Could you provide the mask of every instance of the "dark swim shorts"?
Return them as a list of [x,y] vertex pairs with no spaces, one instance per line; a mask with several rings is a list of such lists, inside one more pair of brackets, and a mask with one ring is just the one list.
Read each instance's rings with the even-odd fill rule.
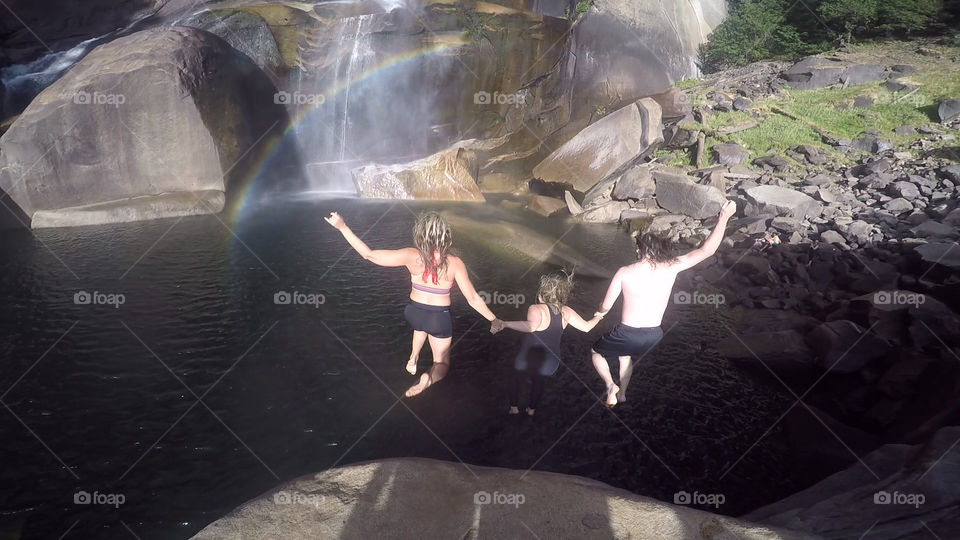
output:
[[430,335],[437,338],[448,338],[452,337],[452,322],[449,306],[434,306],[411,301],[405,309],[404,316],[407,322],[416,330],[425,332]]
[[624,356],[642,356],[654,347],[663,338],[663,330],[659,327],[636,328],[619,323],[612,331],[602,337],[593,345],[592,349],[599,354],[609,360]]

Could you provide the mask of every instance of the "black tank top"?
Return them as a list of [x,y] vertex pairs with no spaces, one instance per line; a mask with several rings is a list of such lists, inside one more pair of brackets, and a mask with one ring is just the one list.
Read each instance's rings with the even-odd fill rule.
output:
[[561,310],[554,311],[555,307],[548,305],[548,309],[550,316],[550,321],[547,328],[543,330],[533,332],[524,339],[532,346],[545,346],[550,352],[559,358],[561,347],[561,339],[563,331]]

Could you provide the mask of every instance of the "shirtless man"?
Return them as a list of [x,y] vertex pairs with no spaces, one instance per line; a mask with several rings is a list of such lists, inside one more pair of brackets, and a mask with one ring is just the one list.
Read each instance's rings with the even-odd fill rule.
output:
[[[612,280],[598,314],[607,314],[622,292],[624,300],[621,322],[609,333],[596,342],[591,351],[594,366],[606,385],[606,404],[611,407],[624,400],[632,372],[632,356],[643,356],[663,338],[663,332],[660,327],[663,315],[668,303],[677,274],[694,266],[715,254],[721,243],[728,220],[736,211],[736,203],[728,200],[721,208],[718,222],[710,234],[700,247],[684,255],[673,257],[669,255],[669,246],[666,240],[652,233],[645,233],[637,237],[637,262],[619,269]],[[614,358],[619,358],[620,385],[614,384],[608,363]]]

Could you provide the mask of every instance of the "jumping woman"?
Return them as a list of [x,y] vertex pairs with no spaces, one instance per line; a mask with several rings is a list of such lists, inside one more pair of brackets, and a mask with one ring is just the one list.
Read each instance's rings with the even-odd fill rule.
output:
[[464,262],[450,253],[452,236],[449,224],[436,212],[426,212],[417,218],[413,231],[413,246],[396,250],[372,250],[352,232],[338,213],[334,212],[324,220],[341,232],[350,245],[365,259],[377,265],[387,267],[406,267],[411,277],[410,301],[404,312],[405,319],[413,328],[412,348],[405,370],[416,376],[419,356],[425,342],[429,341],[433,358],[433,365],[429,372],[421,374],[420,381],[405,392],[406,397],[416,396],[446,376],[450,366],[450,349],[452,338],[452,324],[450,312],[450,289],[456,284],[472,308],[489,321],[492,329],[499,329],[500,322],[489,309],[470,281]]
[[[565,305],[573,286],[572,274],[552,274],[541,277],[537,299],[538,303],[529,307],[526,321],[502,321],[502,328],[508,328],[529,334],[523,338],[519,352],[514,361],[514,374],[510,381],[509,394],[510,408],[508,414],[518,414],[520,386],[524,379],[529,377],[532,383],[530,397],[525,413],[533,417],[543,391],[545,379],[555,374],[560,364],[560,353],[561,335],[568,324],[583,332],[590,332],[604,316],[597,313],[591,321],[586,321],[572,309]],[[495,326],[491,331],[495,333],[499,331]]]

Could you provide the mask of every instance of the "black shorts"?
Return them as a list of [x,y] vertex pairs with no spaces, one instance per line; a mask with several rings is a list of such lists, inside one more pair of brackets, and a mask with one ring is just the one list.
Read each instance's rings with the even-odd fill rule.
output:
[[449,306],[434,306],[412,301],[405,307],[404,316],[407,322],[416,330],[425,332],[434,337],[439,338],[448,338],[452,337],[452,322]]
[[663,330],[659,327],[636,328],[619,323],[613,330],[599,339],[592,347],[593,351],[610,360],[623,356],[640,356],[645,354],[658,344],[663,336]]

